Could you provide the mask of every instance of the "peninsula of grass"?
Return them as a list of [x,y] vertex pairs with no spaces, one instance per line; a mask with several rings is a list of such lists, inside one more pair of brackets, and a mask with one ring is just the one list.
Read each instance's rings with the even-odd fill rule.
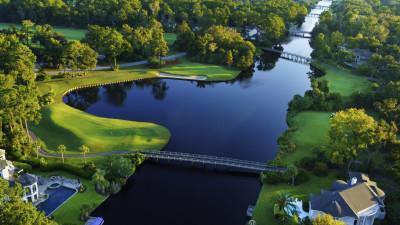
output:
[[267,225],[278,224],[278,222],[275,218],[273,214],[273,206],[275,203],[275,197],[279,192],[283,190],[288,192],[292,194],[296,198],[305,202],[310,200],[310,193],[316,194],[320,194],[322,189],[329,190],[334,181],[337,180],[333,173],[326,177],[318,177],[310,173],[310,178],[307,182],[297,186],[292,186],[285,184],[272,185],[264,184],[260,192],[253,215],[252,219],[255,220],[257,225]]
[[230,67],[212,64],[206,64],[189,61],[187,58],[181,58],[178,60],[183,63],[175,65],[166,67],[160,70],[160,72],[166,73],[174,75],[189,76],[207,76],[207,81],[215,81],[230,80],[236,77],[240,72],[238,69]]
[[85,224],[79,218],[81,212],[81,208],[83,204],[95,205],[99,205],[106,197],[98,194],[95,190],[95,185],[92,181],[84,179],[78,177],[62,171],[42,172],[38,170],[33,170],[32,174],[38,175],[43,177],[47,177],[48,175],[57,174],[63,177],[76,180],[80,180],[87,188],[87,191],[83,193],[77,193],[74,195],[53,213],[54,219],[58,224]]
[[156,78],[159,72],[167,72],[172,74],[185,75],[189,76],[196,75],[207,76],[212,81],[234,79],[241,71],[231,68],[218,65],[211,65],[191,62],[184,58],[180,58],[181,64],[172,65],[162,69],[130,70],[122,70],[118,72],[104,71],[99,71],[91,72],[88,77],[84,77],[77,79],[63,80],[39,83],[38,87],[43,94],[51,91],[55,93],[55,103],[41,109],[42,117],[38,125],[31,125],[30,128],[39,138],[43,142],[44,148],[50,153],[57,153],[57,145],[64,144],[67,148],[66,154],[83,154],[77,149],[82,145],[86,145],[91,149],[89,154],[116,151],[134,151],[140,149],[161,150],[168,142],[171,135],[167,128],[153,123],[136,122],[116,119],[101,118],[73,108],[62,103],[62,95],[68,90],[78,87],[86,87],[149,78]]

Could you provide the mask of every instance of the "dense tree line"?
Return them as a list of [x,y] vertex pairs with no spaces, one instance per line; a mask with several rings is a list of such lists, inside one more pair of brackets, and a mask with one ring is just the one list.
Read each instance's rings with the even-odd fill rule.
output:
[[17,159],[22,155],[28,155],[32,149],[32,142],[28,134],[28,122],[38,122],[41,117],[39,110],[41,106],[51,101],[51,95],[47,93],[43,95],[38,90],[35,83],[36,75],[33,69],[36,58],[30,49],[25,45],[21,44],[17,36],[0,34],[0,148],[5,149]]
[[400,80],[400,66],[399,62],[400,58],[400,28],[400,6],[394,1],[378,0],[372,1],[350,0],[346,0],[334,8],[334,14],[328,11],[323,12],[320,18],[319,24],[313,29],[313,36],[312,45],[314,49],[312,55],[316,58],[324,60],[335,60],[340,64],[344,66],[354,62],[355,56],[349,49],[359,48],[364,49],[369,49],[373,54],[368,63],[362,65],[357,68],[359,72],[367,76],[372,76],[382,78],[388,80]]
[[90,24],[102,26],[115,26],[121,28],[125,23],[134,28],[147,25],[153,18],[158,21],[169,31],[175,28],[185,20],[191,28],[199,28],[206,29],[212,26],[219,25],[239,28],[240,32],[245,31],[248,26],[260,26],[266,33],[266,41],[270,44],[282,39],[285,31],[290,24],[303,21],[310,3],[306,1],[294,2],[290,0],[264,0],[260,1],[224,0],[203,0],[199,1],[187,0],[121,0],[117,1],[111,0],[75,0],[59,0],[55,1],[39,0],[18,0],[14,1],[6,0],[0,0],[0,21],[14,23],[20,23],[24,20],[30,20],[38,24],[45,24],[86,27]]
[[204,33],[200,32],[193,32],[185,21],[178,28],[178,35],[177,40],[175,43],[175,47],[179,50],[187,50],[188,56],[197,61],[213,63],[218,63],[228,65],[233,65],[243,69],[247,68],[252,65],[255,51],[255,46],[249,41],[245,41],[237,31],[220,25],[211,27],[204,31]]

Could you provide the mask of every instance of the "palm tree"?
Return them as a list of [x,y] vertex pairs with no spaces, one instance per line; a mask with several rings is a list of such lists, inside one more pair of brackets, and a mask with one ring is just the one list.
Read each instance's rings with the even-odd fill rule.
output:
[[83,153],[84,157],[85,165],[86,163],[86,152],[87,154],[90,150],[87,146],[83,145],[79,148],[82,153]]
[[38,160],[38,150],[41,146],[41,143],[39,141],[35,141],[33,144],[36,151],[37,157]]
[[283,210],[286,215],[288,213],[292,215],[292,216],[297,214],[297,212],[296,205],[292,203],[295,201],[295,200],[293,196],[289,193],[285,191],[280,191],[276,197],[275,201],[279,206],[280,210]]
[[58,147],[58,151],[61,153],[62,157],[62,161],[64,164],[64,159],[63,155],[66,150],[66,146],[62,144],[63,145],[59,145]]

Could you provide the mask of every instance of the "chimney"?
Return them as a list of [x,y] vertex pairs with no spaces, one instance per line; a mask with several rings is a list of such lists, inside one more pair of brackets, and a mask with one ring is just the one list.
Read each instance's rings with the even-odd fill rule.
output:
[[351,185],[355,185],[357,183],[357,179],[358,178],[354,177],[352,178],[351,179]]

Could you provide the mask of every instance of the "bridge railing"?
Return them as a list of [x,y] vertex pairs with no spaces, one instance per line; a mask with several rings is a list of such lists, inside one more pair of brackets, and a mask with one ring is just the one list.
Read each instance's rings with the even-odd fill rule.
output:
[[215,156],[197,154],[187,153],[173,152],[165,151],[145,150],[138,150],[138,152],[145,153],[146,155],[159,156],[174,157],[178,157],[175,159],[182,159],[182,157],[186,158],[189,160],[205,160],[222,161],[232,163],[243,164],[264,167],[277,168],[277,166],[275,165],[268,165],[265,163],[257,162],[253,161],[243,160],[231,158]]

